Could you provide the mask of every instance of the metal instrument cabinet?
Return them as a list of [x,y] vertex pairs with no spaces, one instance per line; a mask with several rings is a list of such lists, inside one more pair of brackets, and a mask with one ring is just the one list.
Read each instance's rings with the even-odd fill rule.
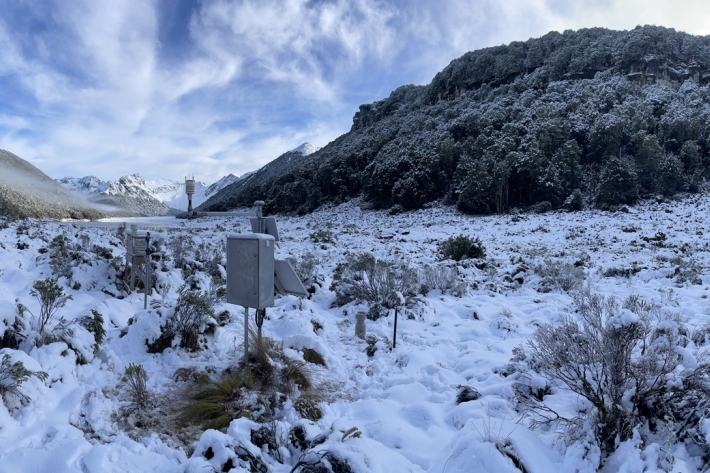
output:
[[247,308],[261,309],[274,306],[274,250],[275,240],[273,236],[265,234],[232,234],[227,237],[227,302]]

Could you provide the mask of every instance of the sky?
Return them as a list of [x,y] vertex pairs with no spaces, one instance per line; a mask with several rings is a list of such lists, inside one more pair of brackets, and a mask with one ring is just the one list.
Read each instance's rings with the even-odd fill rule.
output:
[[359,105],[383,99],[402,84],[428,84],[437,72],[467,51],[538,37],[550,32],[599,26],[620,30],[651,23],[698,35],[710,35],[710,3],[706,0],[142,0],[13,0],[4,2],[0,18],[0,147],[26,159],[53,178],[93,176],[110,181],[137,172],[149,179],[167,178],[181,180],[188,175],[210,184],[230,172],[239,175],[257,168],[307,141],[321,147],[348,131]]

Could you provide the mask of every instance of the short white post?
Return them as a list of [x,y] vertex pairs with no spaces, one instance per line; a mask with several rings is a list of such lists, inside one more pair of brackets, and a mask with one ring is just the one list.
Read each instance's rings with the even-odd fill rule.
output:
[[366,331],[366,325],[365,320],[367,314],[364,312],[356,312],[356,319],[355,332],[356,336],[362,339],[365,339]]

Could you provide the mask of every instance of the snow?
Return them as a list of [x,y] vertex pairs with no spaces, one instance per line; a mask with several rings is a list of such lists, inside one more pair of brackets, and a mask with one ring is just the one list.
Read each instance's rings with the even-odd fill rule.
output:
[[[324,383],[323,418],[315,423],[301,418],[289,400],[279,414],[277,426],[283,434],[300,424],[309,438],[324,437],[316,451],[329,451],[348,462],[354,472],[517,472],[511,454],[532,473],[596,471],[601,454],[589,435],[563,439],[552,429],[534,428],[513,404],[513,381],[506,371],[516,347],[523,346],[538,326],[576,315],[571,293],[547,288],[533,268],[548,261],[581,262],[588,284],[597,292],[622,300],[633,293],[658,305],[661,311],[681,315],[686,325],[700,332],[710,311],[707,268],[710,261],[710,249],[703,235],[710,231],[705,216],[710,209],[710,196],[699,195],[676,202],[646,202],[623,213],[587,212],[469,217],[440,206],[395,216],[364,210],[351,202],[302,217],[276,216],[282,241],[276,247],[276,258],[318,256],[321,284],[311,298],[278,297],[263,326],[264,335],[283,341],[286,355],[297,358],[305,347],[322,354],[328,367],[313,367],[313,376]],[[98,257],[73,269],[72,280],[59,279],[72,298],[58,313],[70,322],[95,311],[102,313],[107,334],[100,350],[93,352],[93,335],[77,329],[69,340],[36,347],[24,342],[18,350],[0,349],[32,371],[46,371],[47,380],[30,377],[20,388],[31,400],[0,403],[0,472],[195,472],[221,469],[239,446],[262,459],[274,473],[289,472],[304,453],[282,444],[280,461],[251,443],[250,432],[259,425],[245,418],[233,420],[227,431],[178,431],[171,425],[136,426],[130,410],[131,402],[120,377],[130,363],[142,365],[149,376],[147,386],[160,409],[167,409],[183,385],[174,380],[177,369],[193,367],[204,373],[219,373],[241,356],[243,309],[219,301],[215,312],[228,312],[229,322],[207,338],[209,349],[190,354],[176,345],[160,354],[148,354],[145,344],[160,336],[160,322],[170,313],[185,277],[169,260],[157,276],[162,293],[149,296],[148,310],[143,310],[143,294],[118,291],[109,261]],[[396,349],[391,349],[393,316],[367,321],[367,334],[379,338],[372,358],[364,352],[368,342],[354,336],[355,314],[368,306],[356,303],[333,308],[335,296],[329,288],[337,264],[343,262],[346,253],[371,252],[379,258],[402,261],[419,268],[438,262],[437,243],[455,234],[478,236],[488,251],[485,268],[462,262],[456,265],[469,289],[461,298],[435,289],[399,315]],[[125,251],[115,229],[68,222],[27,222],[13,223],[0,231],[0,337],[14,323],[17,301],[37,315],[40,307],[30,292],[33,282],[50,276],[49,254],[41,251],[59,233],[76,240],[82,235],[121,258]],[[673,471],[700,472],[704,465],[682,445],[661,437],[655,442],[641,442],[638,432],[606,460],[603,471],[663,471],[664,459],[674,457]],[[174,219],[135,220],[142,228],[173,238],[183,233],[193,239],[188,260],[196,261],[195,248],[218,248],[230,234],[245,235],[251,228],[247,218],[220,217],[176,223]],[[585,406],[583,400],[557,387],[545,397],[558,412],[574,416]],[[701,285],[675,279],[676,257],[698,263]],[[457,405],[459,386],[474,387],[482,397]],[[332,231],[336,244],[314,243],[309,236],[317,230]],[[604,277],[606,269],[640,267],[641,271],[627,277]],[[633,324],[639,317],[623,309],[611,323]],[[668,235],[662,246],[642,240],[659,232]],[[682,354],[686,364],[697,363],[692,344]],[[533,377],[528,385],[543,389],[545,380]],[[209,277],[194,279],[206,291]],[[677,331],[675,323],[665,322],[659,328]],[[362,435],[342,438],[354,426]],[[703,434],[710,438],[710,424],[705,420]],[[17,250],[18,239],[30,248]],[[250,471],[238,466],[231,471]]]
[[304,156],[307,156],[319,150],[320,148],[310,143],[306,142],[290,151],[292,152],[296,152],[300,153]]

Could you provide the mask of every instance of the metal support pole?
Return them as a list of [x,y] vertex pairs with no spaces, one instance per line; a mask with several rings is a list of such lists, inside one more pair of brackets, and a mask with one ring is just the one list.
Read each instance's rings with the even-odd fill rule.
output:
[[254,206],[255,204],[256,212],[256,216],[258,220],[258,233],[265,233],[264,219],[263,212],[264,201],[255,201]]
[[396,346],[397,325],[398,313],[398,307],[395,307],[394,318],[394,327],[393,340],[393,344],[392,348],[394,349]]
[[244,367],[247,368],[248,366],[248,335],[249,315],[249,311],[248,307],[245,307],[244,328]]
[[151,280],[151,261],[150,238],[150,232],[147,232],[145,239],[146,243],[145,257],[144,259],[146,267],[144,278],[144,310],[148,309],[147,308],[147,301],[149,288]]

